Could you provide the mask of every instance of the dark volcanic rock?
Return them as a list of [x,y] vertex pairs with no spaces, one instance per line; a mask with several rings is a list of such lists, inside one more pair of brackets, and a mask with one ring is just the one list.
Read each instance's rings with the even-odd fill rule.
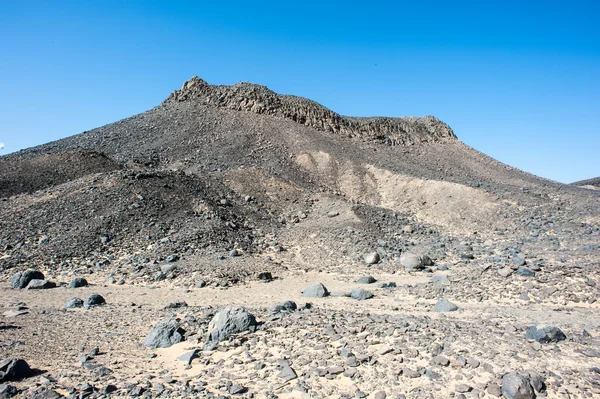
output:
[[20,379],[29,377],[33,373],[30,367],[26,361],[21,359],[6,359],[1,361],[0,362],[0,381],[8,381]]
[[208,326],[208,331],[206,343],[203,347],[204,350],[211,350],[215,348],[219,342],[233,335],[256,327],[257,323],[256,318],[242,307],[229,307],[218,312],[211,321]]
[[150,349],[163,348],[167,348],[182,341],[184,332],[180,327],[179,323],[176,319],[168,318],[159,321],[153,328],[142,344]]
[[18,272],[14,274],[11,280],[11,288],[16,289],[21,289],[26,288],[30,281],[35,279],[40,280],[44,280],[44,275],[39,271],[33,270],[29,269],[31,270],[26,270],[22,272]]
[[87,286],[88,284],[87,280],[84,278],[81,277],[73,279],[70,283],[69,282],[68,288],[78,288]]
[[76,297],[74,298],[72,298],[67,301],[64,306],[66,308],[79,308],[83,307],[84,303],[85,302],[81,299]]
[[541,325],[533,326],[528,329],[526,333],[526,338],[542,343],[556,343],[565,340],[566,338],[565,334],[558,328],[553,326]]
[[105,300],[101,295],[97,294],[93,294],[89,296],[85,300],[84,304],[84,308],[89,309],[93,307],[105,305]]

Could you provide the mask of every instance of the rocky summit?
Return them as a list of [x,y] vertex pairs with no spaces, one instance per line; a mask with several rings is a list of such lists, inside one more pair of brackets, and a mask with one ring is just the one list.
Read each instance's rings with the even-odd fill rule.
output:
[[5,307],[0,332],[0,396],[34,398],[160,397],[165,398],[590,398],[600,396],[600,272],[600,195],[596,178],[566,186],[507,166],[463,144],[448,125],[434,117],[346,117],[304,98],[279,94],[251,82],[216,87],[195,76],[153,109],[112,124],[0,158],[0,296]]

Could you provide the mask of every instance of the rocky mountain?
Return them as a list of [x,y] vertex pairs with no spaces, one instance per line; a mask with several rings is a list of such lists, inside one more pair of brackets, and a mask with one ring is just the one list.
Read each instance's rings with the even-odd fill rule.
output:
[[[265,87],[248,83],[215,87],[194,76],[161,104],[147,112],[71,137],[0,157],[0,271],[7,285],[1,292],[9,306],[0,333],[0,344],[11,358],[20,358],[52,375],[40,384],[17,378],[14,393],[83,397],[132,396],[163,397],[257,397],[490,397],[524,398],[600,394],[598,373],[593,363],[599,352],[600,319],[597,314],[600,219],[600,192],[546,180],[505,165],[463,144],[449,126],[434,117],[362,118],[342,116],[308,99],[274,93]],[[23,363],[10,361],[4,374]],[[73,298],[76,292],[102,295]],[[141,360],[139,350],[153,350]]]

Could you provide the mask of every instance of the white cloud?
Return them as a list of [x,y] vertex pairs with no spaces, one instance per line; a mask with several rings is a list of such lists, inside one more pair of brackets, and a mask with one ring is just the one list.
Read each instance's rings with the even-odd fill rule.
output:
[[4,143],[0,142],[0,151],[2,148],[3,150],[5,146]]

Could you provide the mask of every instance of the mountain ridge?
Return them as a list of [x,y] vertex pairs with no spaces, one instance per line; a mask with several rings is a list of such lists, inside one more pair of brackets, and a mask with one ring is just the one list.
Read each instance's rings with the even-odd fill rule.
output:
[[343,116],[311,100],[302,97],[278,94],[264,86],[246,82],[242,82],[229,86],[224,85],[218,86],[209,84],[195,75],[183,85],[181,89],[173,92],[163,103],[193,101],[204,104],[236,110],[283,117],[303,125],[322,131],[332,132],[345,136],[379,141],[391,146],[400,145],[409,145],[432,141],[434,142],[458,139],[449,126],[433,116],[392,118],[388,117],[353,117]]

